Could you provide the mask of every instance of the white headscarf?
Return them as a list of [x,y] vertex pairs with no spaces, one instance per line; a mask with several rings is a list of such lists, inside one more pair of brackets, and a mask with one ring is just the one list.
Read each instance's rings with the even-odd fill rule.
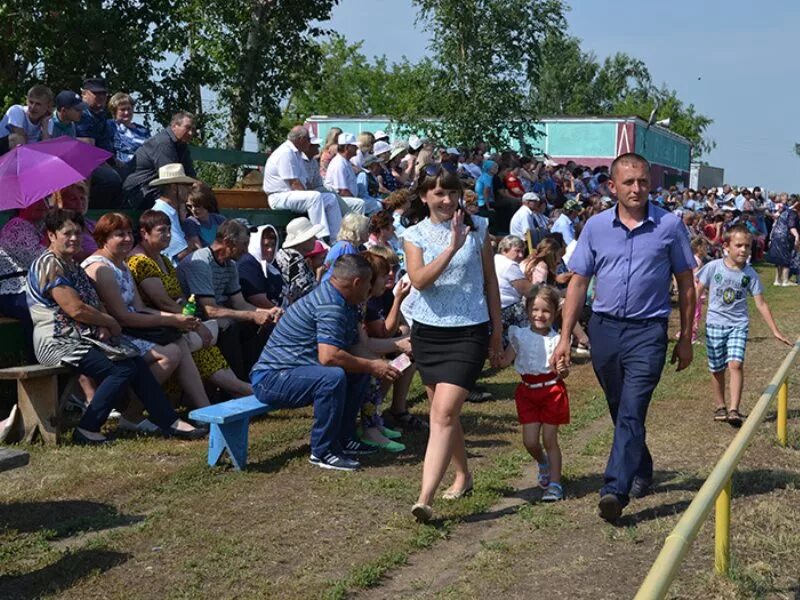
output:
[[271,225],[264,225],[258,227],[257,231],[250,234],[250,239],[248,247],[248,253],[258,260],[264,271],[265,276],[274,275],[280,276],[280,271],[274,264],[274,256],[273,261],[267,262],[262,255],[262,245],[261,243],[264,231],[268,228],[272,230],[276,239],[275,255],[280,248],[280,238],[277,229]]

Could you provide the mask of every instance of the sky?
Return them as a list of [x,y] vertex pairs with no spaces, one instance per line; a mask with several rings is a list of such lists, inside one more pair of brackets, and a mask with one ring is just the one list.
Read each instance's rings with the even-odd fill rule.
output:
[[[725,180],[735,185],[759,186],[773,190],[800,191],[800,158],[793,149],[800,139],[796,110],[800,93],[800,71],[796,59],[796,36],[800,28],[800,2],[796,0],[673,0],[669,2],[649,0],[571,0],[567,17],[569,33],[581,39],[583,51],[592,51],[600,59],[621,51],[645,61],[657,88],[664,84],[678,92],[678,97],[715,121],[706,132],[718,147],[702,159],[725,169]],[[368,56],[385,54],[390,60],[398,60],[404,55],[413,61],[428,54],[429,34],[415,24],[416,11],[410,0],[341,0],[324,26],[335,30],[353,42],[363,42],[362,51]]]

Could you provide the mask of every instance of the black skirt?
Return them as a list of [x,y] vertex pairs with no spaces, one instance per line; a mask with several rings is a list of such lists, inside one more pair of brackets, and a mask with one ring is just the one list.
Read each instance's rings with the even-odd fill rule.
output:
[[488,354],[489,336],[489,323],[457,327],[440,327],[414,322],[411,332],[411,342],[415,361],[424,385],[431,386],[441,383],[447,383],[471,390],[482,370]]

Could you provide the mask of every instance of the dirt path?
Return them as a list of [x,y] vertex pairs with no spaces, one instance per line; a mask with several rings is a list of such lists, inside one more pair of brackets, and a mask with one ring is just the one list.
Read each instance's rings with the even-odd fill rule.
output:
[[[514,492],[483,514],[465,520],[446,541],[412,556],[405,566],[394,571],[377,587],[352,595],[356,598],[528,598],[534,595],[549,598],[632,598],[666,537],[735,433],[727,424],[712,423],[707,384],[703,385],[705,356],[701,351],[687,375],[666,372],[650,410],[647,438],[656,462],[655,493],[631,503],[617,526],[606,524],[596,516],[597,495],[611,439],[611,424],[605,415],[564,442],[566,500],[558,505],[540,504],[533,465],[526,467],[524,476],[514,483]],[[750,449],[734,484],[733,553],[736,569],[730,582],[712,576],[713,515],[703,530],[672,589],[673,597],[759,597],[794,598],[799,587],[796,564],[783,554],[800,550],[800,536],[790,514],[800,508],[800,455],[794,450],[774,447],[774,423],[766,423]],[[755,339],[747,371],[746,411],[775,370],[774,356],[784,350],[771,341]],[[797,392],[789,400],[796,403]]]

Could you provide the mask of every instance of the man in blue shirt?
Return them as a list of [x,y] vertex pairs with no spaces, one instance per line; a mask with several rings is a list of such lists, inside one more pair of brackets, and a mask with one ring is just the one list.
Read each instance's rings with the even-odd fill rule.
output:
[[[86,105],[80,121],[76,124],[76,134],[78,139],[112,153],[112,162],[114,150],[113,144],[114,132],[111,115],[106,107],[108,99],[108,92],[105,80],[100,78],[90,78],[83,81],[81,93],[83,101]],[[90,208],[118,209],[122,207],[122,178],[109,161],[96,168],[91,177],[90,202]]]
[[368,262],[360,255],[343,255],[334,264],[332,277],[289,307],[271,335],[259,359],[251,371],[251,379],[256,398],[273,408],[295,408],[314,404],[314,420],[311,433],[311,454],[309,462],[322,468],[349,471],[358,469],[360,464],[344,455],[371,454],[375,450],[355,439],[356,418],[366,393],[370,376],[393,382],[400,373],[385,360],[359,358],[348,351],[359,341],[360,331],[358,305],[366,301],[371,291],[372,271]]
[[[612,164],[610,186],[618,201],[616,207],[592,217],[584,227],[569,263],[572,274],[563,311],[562,331],[572,331],[584,304],[590,279],[596,277],[595,298],[588,332],[592,345],[593,368],[604,391],[615,428],[614,439],[606,470],[599,506],[601,517],[608,521],[616,520],[631,497],[640,497],[646,494],[652,482],[653,463],[645,441],[645,419],[652,394],[659,381],[666,357],[671,277],[676,276],[682,330],[671,359],[679,371],[686,368],[692,361],[691,337],[695,304],[695,291],[692,269],[695,263],[683,225],[677,217],[647,201],[650,184],[650,165],[642,156],[630,153],[619,156]],[[564,335],[554,353],[553,364],[561,360],[570,363],[570,335]]]
[[575,226],[574,219],[580,210],[581,206],[579,202],[574,199],[570,199],[564,205],[561,213],[550,228],[550,233],[560,233],[563,238],[565,246],[569,245],[575,238]]

